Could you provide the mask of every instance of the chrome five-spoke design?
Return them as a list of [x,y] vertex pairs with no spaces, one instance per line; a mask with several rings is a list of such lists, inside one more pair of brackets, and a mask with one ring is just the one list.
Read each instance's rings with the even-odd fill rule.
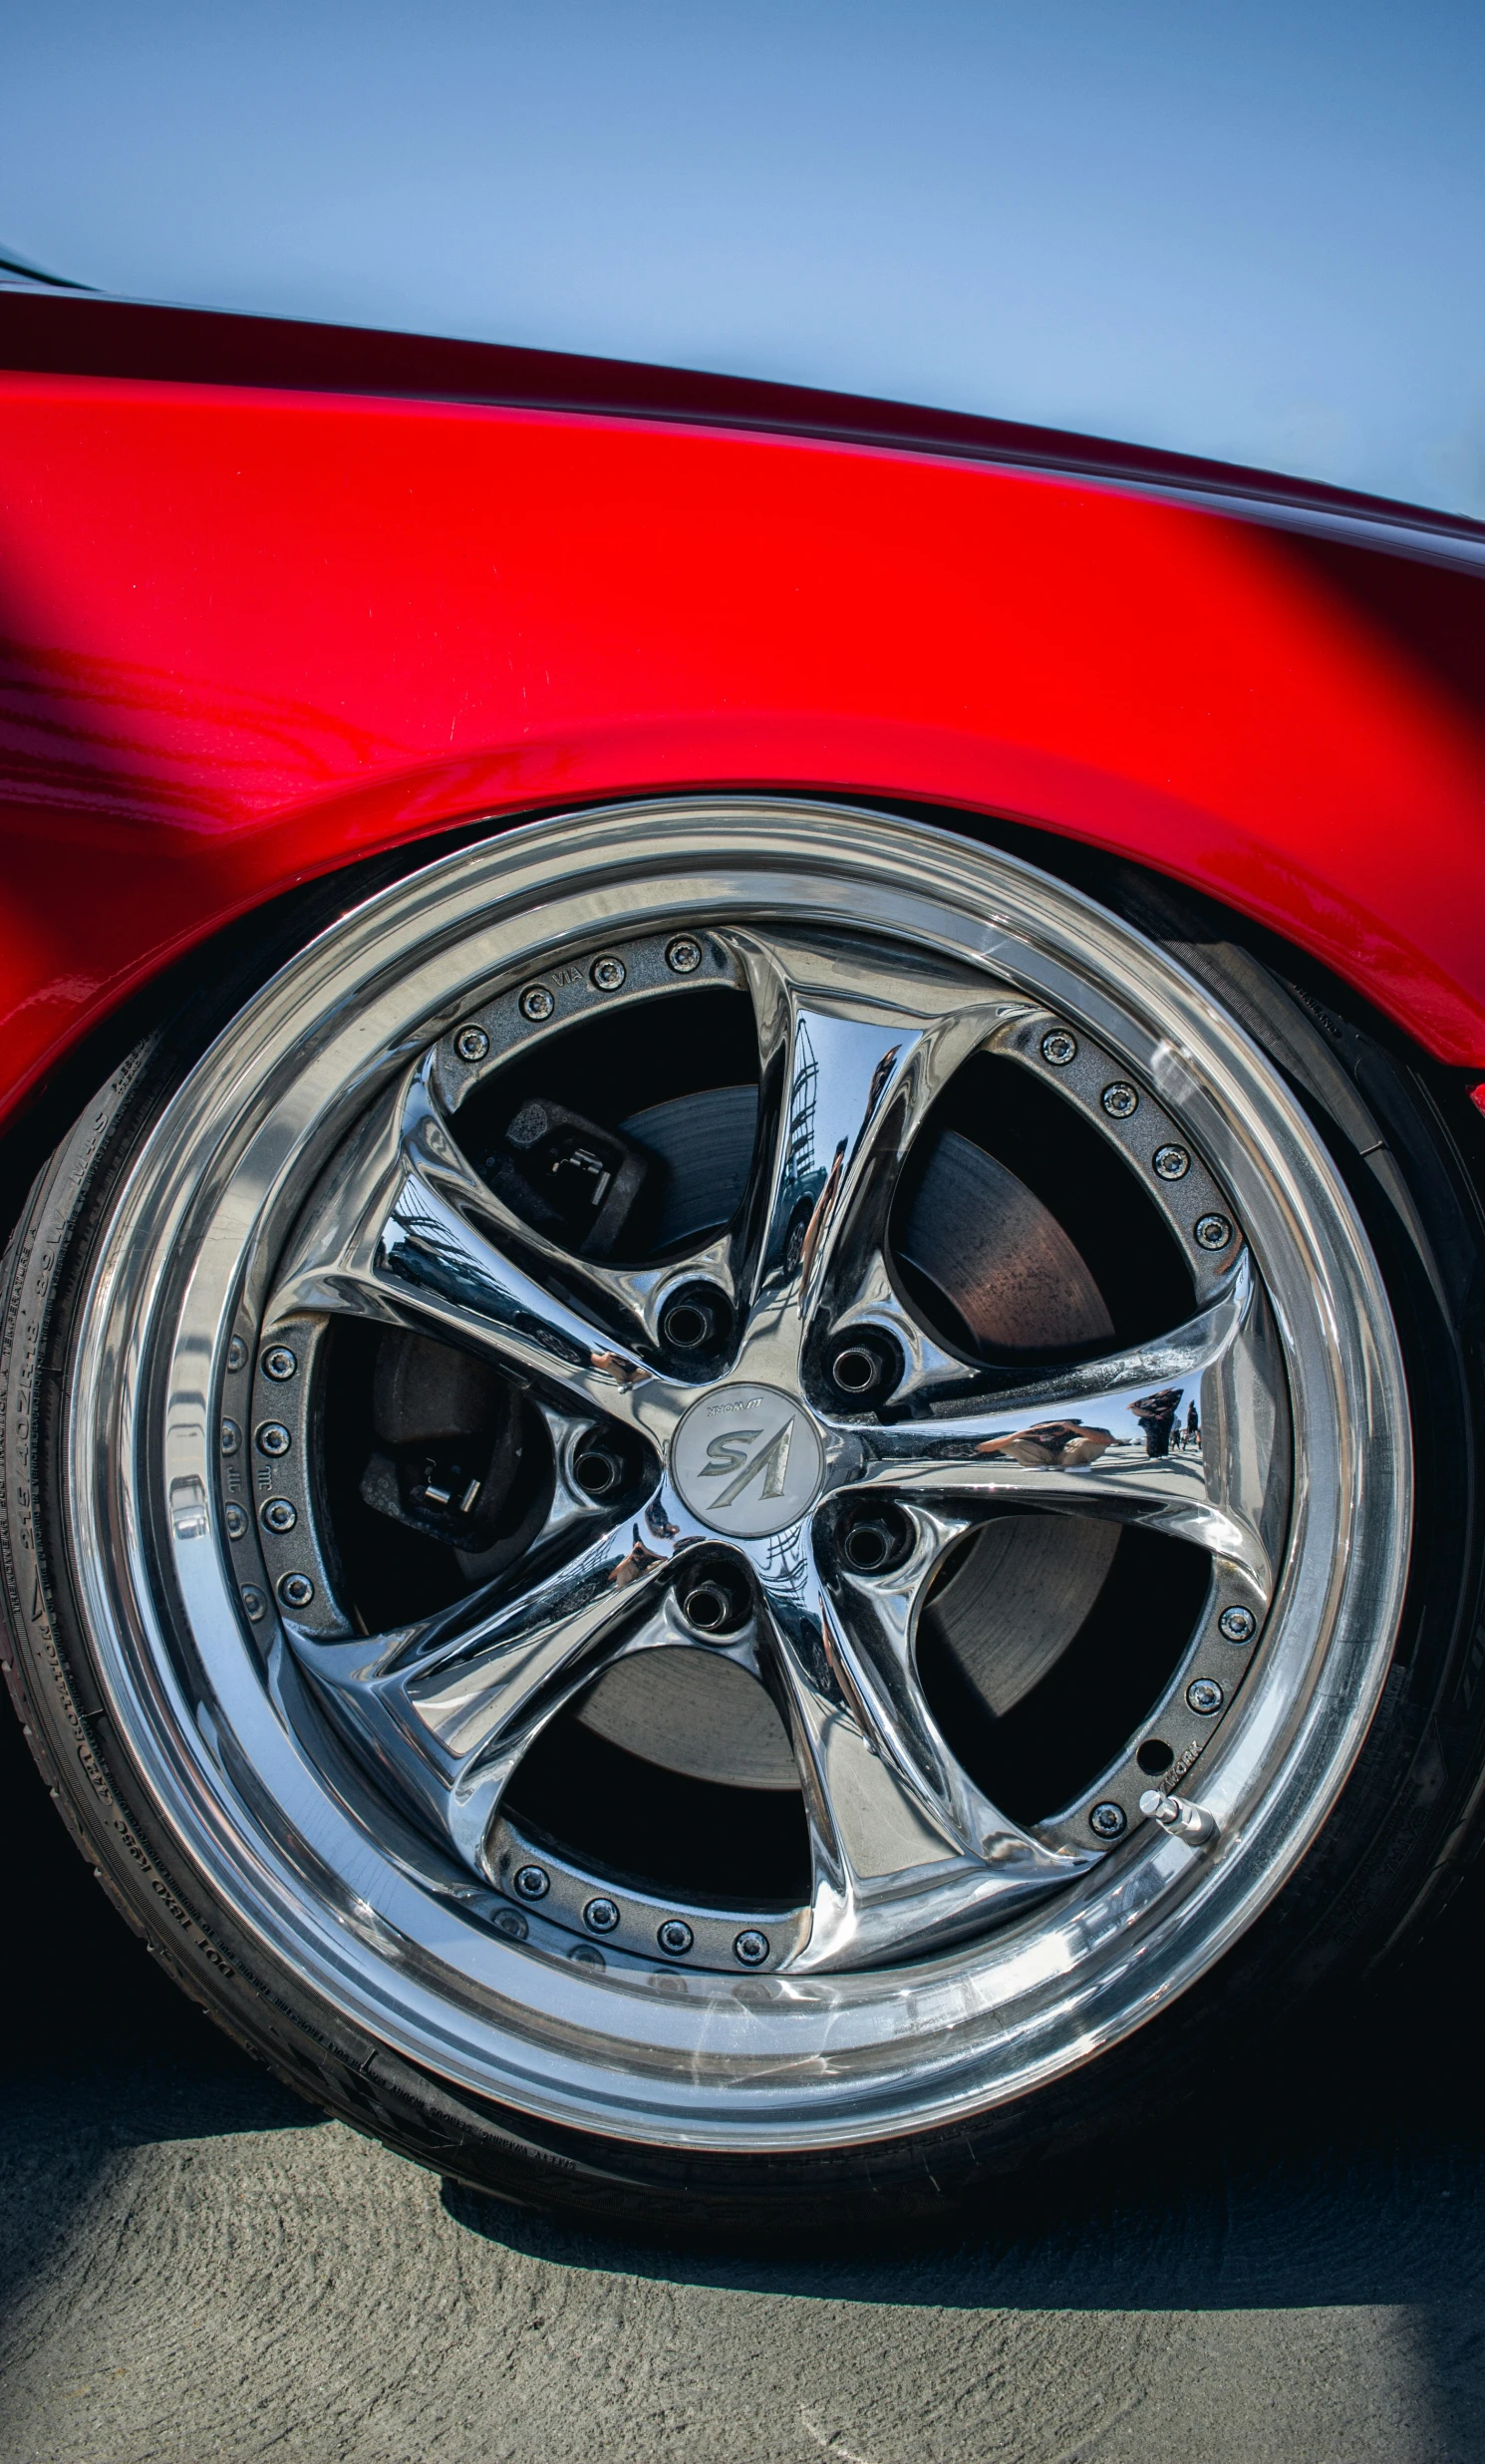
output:
[[[284,1627],[308,1683],[373,1770],[474,1873],[520,1902],[521,1847],[496,1817],[535,1738],[621,1661],[678,1650],[724,1658],[763,1686],[783,1724],[807,1821],[810,1884],[805,1904],[746,1929],[742,1964],[802,1972],[886,1963],[968,1934],[1091,1868],[1138,1817],[1139,1765],[1100,1775],[1095,1800],[1017,1821],[972,1778],[928,1700],[916,1657],[921,1613],[947,1563],[977,1530],[1012,1510],[1144,1527],[1194,1545],[1211,1564],[1206,1618],[1257,1635],[1274,1589],[1269,1534],[1284,1523],[1283,1404],[1265,1313],[1231,1204],[1179,1212],[1198,1299],[1182,1323],[1051,1366],[987,1365],[937,1337],[906,1297],[890,1231],[925,1126],[971,1057],[1001,1053],[1040,1077],[1058,1107],[1071,1032],[1003,977],[900,960],[876,937],[811,945],[773,929],[704,923],[693,938],[713,977],[748,999],[758,1055],[756,1129],[740,1199],[725,1227],[639,1267],[607,1263],[522,1216],[468,1157],[446,1083],[449,1042],[417,1058],[354,1132],[303,1215],[252,1339],[260,1367],[252,1415],[260,1490],[286,1488],[283,1456],[315,1442],[312,1408],[295,1427],[285,1391],[308,1394],[324,1329],[346,1316],[468,1350],[520,1389],[545,1420],[556,1469],[521,1552],[455,1601],[381,1631],[357,1632],[335,1588],[330,1543],[309,1563],[314,1486],[265,1521]],[[600,1872],[592,1880],[610,1947],[666,1950],[664,1926]],[[1140,1100],[1111,1058],[1097,1075],[1122,1092],[1102,1117],[1122,1123]],[[677,1905],[669,1939],[699,1964],[696,1909]],[[570,971],[589,984],[603,963],[626,983],[633,963],[621,946]],[[1223,1678],[1188,1681],[1230,1699],[1245,1656],[1228,1645]],[[548,1024],[539,1015],[496,1059],[511,1071]],[[1197,1424],[1201,1443],[1151,1445],[1149,1427]],[[608,1497],[573,1473],[574,1460],[614,1466]],[[1141,1152],[1173,1145],[1145,1098]],[[601,1141],[585,1131],[588,1177],[603,1179]],[[1186,1705],[1186,1726],[1210,1736],[1214,1716]],[[1171,1183],[1146,1164],[1152,1206]],[[462,1043],[485,1058],[483,1028]]]

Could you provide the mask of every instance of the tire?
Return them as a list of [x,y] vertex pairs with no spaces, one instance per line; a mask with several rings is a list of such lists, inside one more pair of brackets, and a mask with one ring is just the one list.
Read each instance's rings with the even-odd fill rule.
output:
[[[1466,1091],[1287,952],[1190,894],[1056,849],[1036,866],[960,831],[845,809],[724,797],[576,816],[459,847],[341,912],[333,884],[195,977],[108,1078],[36,1180],[4,1263],[3,1552],[7,1681],[61,1814],[108,1894],[184,1989],[303,2095],[474,2188],[632,2228],[734,2234],[946,2216],[1009,2172],[1133,2125],[1318,1987],[1356,1980],[1417,1936],[1475,1846],[1485,1745],[1480,1479],[1485,1254]],[[827,1169],[822,1128],[888,1004],[894,1025]],[[760,1024],[757,1087],[736,1078],[742,1001]],[[876,1871],[870,1841],[927,1840]]]

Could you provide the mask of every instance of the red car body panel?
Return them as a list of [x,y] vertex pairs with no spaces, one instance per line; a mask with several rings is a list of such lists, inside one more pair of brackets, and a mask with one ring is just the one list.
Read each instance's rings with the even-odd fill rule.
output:
[[474,818],[701,787],[888,798],[1013,819],[1116,851],[1194,884],[1315,954],[1446,1063],[1485,1069],[1485,580],[1444,560],[1298,530],[1137,475],[1091,475],[973,456],[950,439],[930,449],[669,417],[57,371],[0,377],[0,1114],[133,989],[229,919],[307,876]]

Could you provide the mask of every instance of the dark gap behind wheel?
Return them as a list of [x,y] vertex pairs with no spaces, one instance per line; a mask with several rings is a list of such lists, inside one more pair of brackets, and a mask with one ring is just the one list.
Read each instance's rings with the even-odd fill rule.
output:
[[615,1883],[692,1900],[729,1903],[753,1910],[800,1905],[809,1895],[810,1864],[802,1796],[789,1791],[727,1787],[662,1768],[593,1733],[569,1713],[554,1719],[525,1756],[504,1797],[503,1811],[525,1831]]

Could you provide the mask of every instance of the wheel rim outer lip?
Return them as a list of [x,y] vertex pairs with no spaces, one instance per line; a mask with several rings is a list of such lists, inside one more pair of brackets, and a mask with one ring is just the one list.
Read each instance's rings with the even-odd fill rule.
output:
[[[661,2144],[744,2150],[835,2146],[966,2119],[1084,2061],[1153,2014],[1209,1968],[1283,1887],[1337,1797],[1379,1698],[1400,1611],[1412,1506],[1404,1372],[1374,1263],[1344,1187],[1269,1065],[1191,976],[1085,900],[1016,861],[923,825],[841,807],[710,798],[620,807],[522,828],[436,862],[341,920],[268,984],[194,1069],[139,1155],[81,1312],[69,1438],[73,1560],[112,1714],[156,1810],[243,1928],[358,2023],[442,2076],[540,2118]],[[808,1979],[685,1977],[683,1996],[616,1969],[599,1978],[477,1931],[384,1859],[330,1797],[247,1662],[228,1576],[198,1510],[213,1477],[205,1439],[216,1415],[199,1364],[218,1357],[245,1226],[258,1222],[313,1122],[328,1145],[367,1099],[399,1017],[431,1041],[493,973],[596,931],[797,909],[808,881],[813,928],[879,929],[1028,982],[1022,936],[1036,955],[1032,996],[1125,1049],[1130,1015],[1147,1027],[1155,1084],[1191,1115],[1220,1174],[1235,1178],[1291,1365],[1296,1420],[1295,1518],[1260,1681],[1244,1686],[1202,1795],[1224,1823],[1218,1850],[1200,1858],[1166,1837],[1130,1843],[1116,1884],[1072,1886],[1051,1929],[1034,1917],[911,1971]],[[293,1830],[276,1839],[203,1737],[163,1628],[149,1479],[150,1402],[166,1342],[172,1361],[164,1441],[172,1583],[218,1679],[212,1699],[266,1802],[277,1784],[300,1793]],[[1316,1263],[1345,1268],[1288,1296],[1268,1263],[1286,1235]],[[1307,1450],[1300,1403],[1318,1383],[1334,1401],[1335,1461]],[[1323,1543],[1352,1516],[1363,1463],[1372,1486],[1359,1547]],[[1334,1629],[1320,1668],[1298,1632],[1304,1609]],[[181,1278],[193,1227],[215,1213],[212,1233]],[[1081,971],[1122,976],[1120,1010]]]

